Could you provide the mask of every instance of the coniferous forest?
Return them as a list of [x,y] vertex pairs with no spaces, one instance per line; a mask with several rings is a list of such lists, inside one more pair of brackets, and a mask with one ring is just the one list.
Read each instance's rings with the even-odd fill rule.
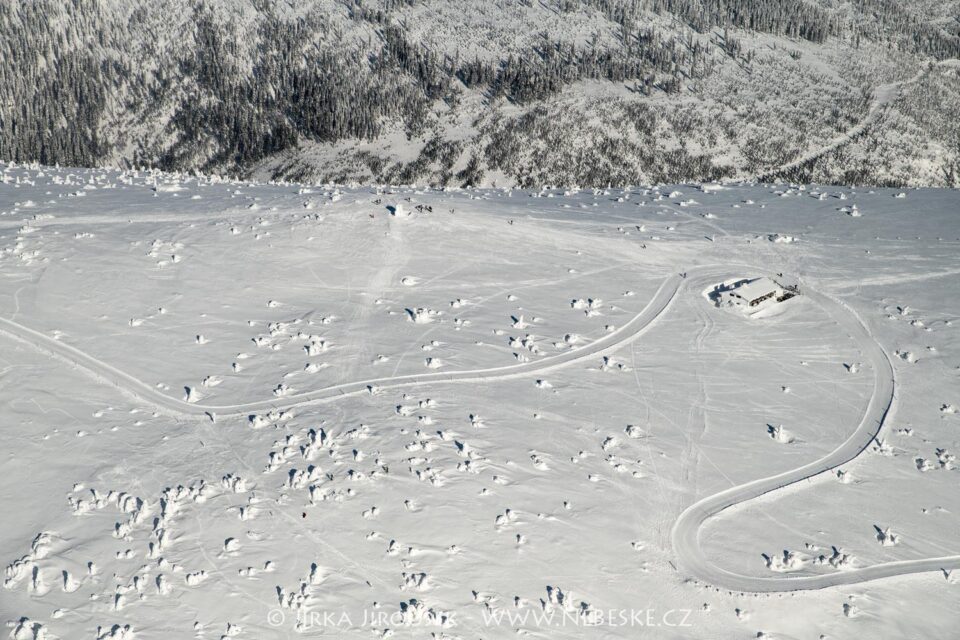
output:
[[[799,0],[571,0],[490,2],[481,16],[470,3],[423,0],[355,0],[290,3],[267,0],[12,0],[0,4],[0,160],[83,166],[142,166],[268,178],[449,184],[596,185],[653,181],[759,177],[896,184],[956,184],[960,143],[956,112],[960,87],[952,60],[960,56],[957,10],[932,19],[920,4],[886,0],[834,3]],[[874,117],[875,88],[895,84],[896,96]],[[817,155],[817,145],[853,129],[844,148]],[[920,145],[918,131],[933,136],[933,144]]]

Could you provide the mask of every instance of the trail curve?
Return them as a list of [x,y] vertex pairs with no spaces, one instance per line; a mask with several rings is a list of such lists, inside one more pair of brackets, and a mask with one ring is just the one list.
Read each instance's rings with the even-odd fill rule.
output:
[[524,363],[499,367],[376,378],[343,383],[288,396],[281,399],[226,405],[209,405],[201,403],[190,403],[167,394],[137,378],[77,348],[9,319],[0,318],[0,333],[84,370],[135,399],[155,407],[163,413],[185,419],[208,419],[214,414],[219,418],[243,417],[251,413],[273,409],[285,410],[300,406],[322,403],[367,392],[372,388],[391,389],[431,384],[482,382],[508,379],[546,372],[577,362],[606,355],[635,340],[657,319],[664,313],[677,294],[683,281],[681,275],[675,274],[665,279],[647,305],[627,322],[613,331],[590,343],[559,354]]
[[[738,574],[716,566],[704,555],[699,538],[704,522],[726,509],[830,471],[856,458],[875,440],[893,404],[895,388],[894,368],[888,355],[853,311],[828,295],[804,287],[803,294],[819,305],[856,341],[875,372],[874,388],[868,406],[854,432],[842,443],[824,457],[791,470],[735,486],[702,499],[687,507],[676,520],[670,537],[682,571],[697,580],[734,591],[755,592],[776,592],[819,589],[917,573],[960,568],[960,555],[882,563],[866,567],[813,575],[773,577],[757,577]],[[696,268],[688,274],[667,276],[645,308],[618,329],[580,348],[526,363],[484,369],[379,378],[343,383],[274,400],[219,406],[188,402],[170,396],[131,375],[72,346],[6,318],[0,318],[0,333],[48,354],[81,369],[135,399],[158,408],[159,412],[185,419],[210,419],[214,414],[219,417],[243,417],[257,411],[319,404],[367,392],[372,388],[391,389],[431,384],[482,382],[510,379],[550,371],[581,361],[606,355],[633,341],[664,314],[681,291],[711,280],[718,282],[730,276],[733,266]]]
[[839,570],[823,574],[782,577],[757,577],[738,574],[718,567],[707,558],[700,544],[700,532],[706,521],[724,510],[835,469],[859,456],[876,438],[893,405],[895,394],[895,377],[892,363],[886,352],[852,310],[828,295],[804,287],[803,294],[815,302],[855,340],[874,369],[874,388],[867,407],[856,429],[836,449],[819,459],[788,471],[744,483],[703,498],[686,508],[677,519],[672,530],[673,547],[683,571],[700,581],[734,591],[755,592],[778,592],[819,589],[908,574],[960,568],[960,555],[883,563],[861,568]]

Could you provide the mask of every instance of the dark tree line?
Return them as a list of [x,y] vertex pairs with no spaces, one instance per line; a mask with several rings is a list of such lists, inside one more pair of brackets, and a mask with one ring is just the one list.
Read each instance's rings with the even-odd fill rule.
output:
[[[412,136],[422,133],[432,107],[442,101],[455,108],[464,90],[477,90],[493,101],[501,98],[520,104],[537,104],[574,82],[591,79],[624,83],[643,93],[682,91],[689,81],[708,76],[722,55],[749,57],[729,29],[742,28],[821,43],[830,38],[879,42],[940,58],[960,56],[959,26],[934,25],[913,14],[904,0],[851,0],[845,14],[806,0],[553,0],[549,6],[561,12],[599,11],[615,28],[614,40],[574,44],[543,34],[527,49],[505,52],[497,60],[460,56],[439,43],[414,41],[395,14],[424,0],[342,0],[341,7],[357,27],[355,33],[343,34],[321,7],[281,16],[272,0],[257,0],[255,29],[233,23],[219,0],[190,0],[187,34],[167,33],[155,14],[157,6],[183,6],[168,0],[128,0],[3,0],[0,4],[0,159],[91,166],[109,160],[173,169],[199,168],[240,172],[264,158],[307,141],[326,143],[347,139],[373,139],[398,123]],[[649,26],[651,12],[675,17],[669,31]],[[724,37],[695,38],[695,34],[723,28]],[[446,163],[451,151],[430,149]],[[161,44],[173,37],[175,47]]]
[[[360,51],[318,47],[313,41],[318,32],[336,42],[342,35],[331,31],[322,16],[290,22],[280,19],[268,10],[259,28],[257,49],[252,73],[245,74],[222,62],[237,58],[236,44],[213,19],[202,3],[196,6],[197,37],[193,55],[181,62],[183,76],[197,78],[197,94],[182,102],[172,121],[180,141],[161,158],[160,165],[166,168],[186,168],[196,163],[191,156],[200,141],[215,141],[220,149],[206,163],[211,166],[226,166],[239,169],[274,153],[288,149],[303,139],[330,143],[344,138],[372,139],[380,134],[384,121],[396,117],[415,127],[435,95],[408,82],[401,65],[382,63],[391,57],[384,54],[371,61]],[[385,52],[395,45],[389,41],[383,45]]]
[[709,71],[710,60],[707,48],[698,42],[664,35],[651,28],[638,29],[620,47],[581,46],[551,40],[546,34],[541,34],[539,42],[527,50],[498,61],[461,60],[459,56],[440,56],[421,44],[409,42],[399,26],[389,25],[382,29],[384,46],[378,62],[398,67],[414,78],[428,99],[454,100],[461,84],[465,87],[486,90],[490,98],[505,98],[518,103],[528,103],[551,96],[573,82],[588,79],[615,81],[664,79],[663,86],[671,86],[680,79],[701,77]]
[[[102,157],[105,147],[98,130],[110,87],[118,84],[124,70],[93,51],[58,52],[59,39],[77,38],[81,29],[90,28],[89,37],[102,44],[109,38],[106,21],[94,14],[83,20],[80,2],[75,1],[61,5],[39,0],[35,2],[0,2],[0,158],[37,161],[48,164],[63,162],[81,165],[94,164]],[[51,18],[61,13],[66,14],[66,30],[63,34],[54,33],[48,26]]]

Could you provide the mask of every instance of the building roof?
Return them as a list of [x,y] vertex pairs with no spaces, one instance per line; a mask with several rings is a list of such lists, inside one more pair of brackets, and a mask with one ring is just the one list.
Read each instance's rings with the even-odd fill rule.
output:
[[761,277],[739,287],[734,291],[740,296],[748,301],[756,299],[772,292],[776,292],[782,289],[779,285],[770,279],[765,277]]

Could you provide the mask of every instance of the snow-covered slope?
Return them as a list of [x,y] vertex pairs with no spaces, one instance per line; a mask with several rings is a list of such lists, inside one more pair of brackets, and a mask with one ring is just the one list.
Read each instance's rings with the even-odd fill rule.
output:
[[280,2],[259,0],[96,0],[68,3],[53,0],[0,2],[0,159],[77,166],[155,167],[266,179],[473,186],[610,185],[768,176],[807,182],[901,186],[957,186],[960,182],[960,77],[957,66],[942,63],[960,57],[957,4],[872,0],[854,3],[798,0],[557,0],[542,1],[370,0]]
[[[0,551],[7,566],[0,610],[13,638],[284,638],[288,637],[507,638],[518,634],[552,638],[949,637],[956,628],[957,498],[960,229],[958,191],[709,185],[589,191],[362,189],[233,182],[168,174],[0,166],[0,401],[5,452],[0,490]],[[723,292],[762,275],[781,285],[780,295],[752,307]]]

